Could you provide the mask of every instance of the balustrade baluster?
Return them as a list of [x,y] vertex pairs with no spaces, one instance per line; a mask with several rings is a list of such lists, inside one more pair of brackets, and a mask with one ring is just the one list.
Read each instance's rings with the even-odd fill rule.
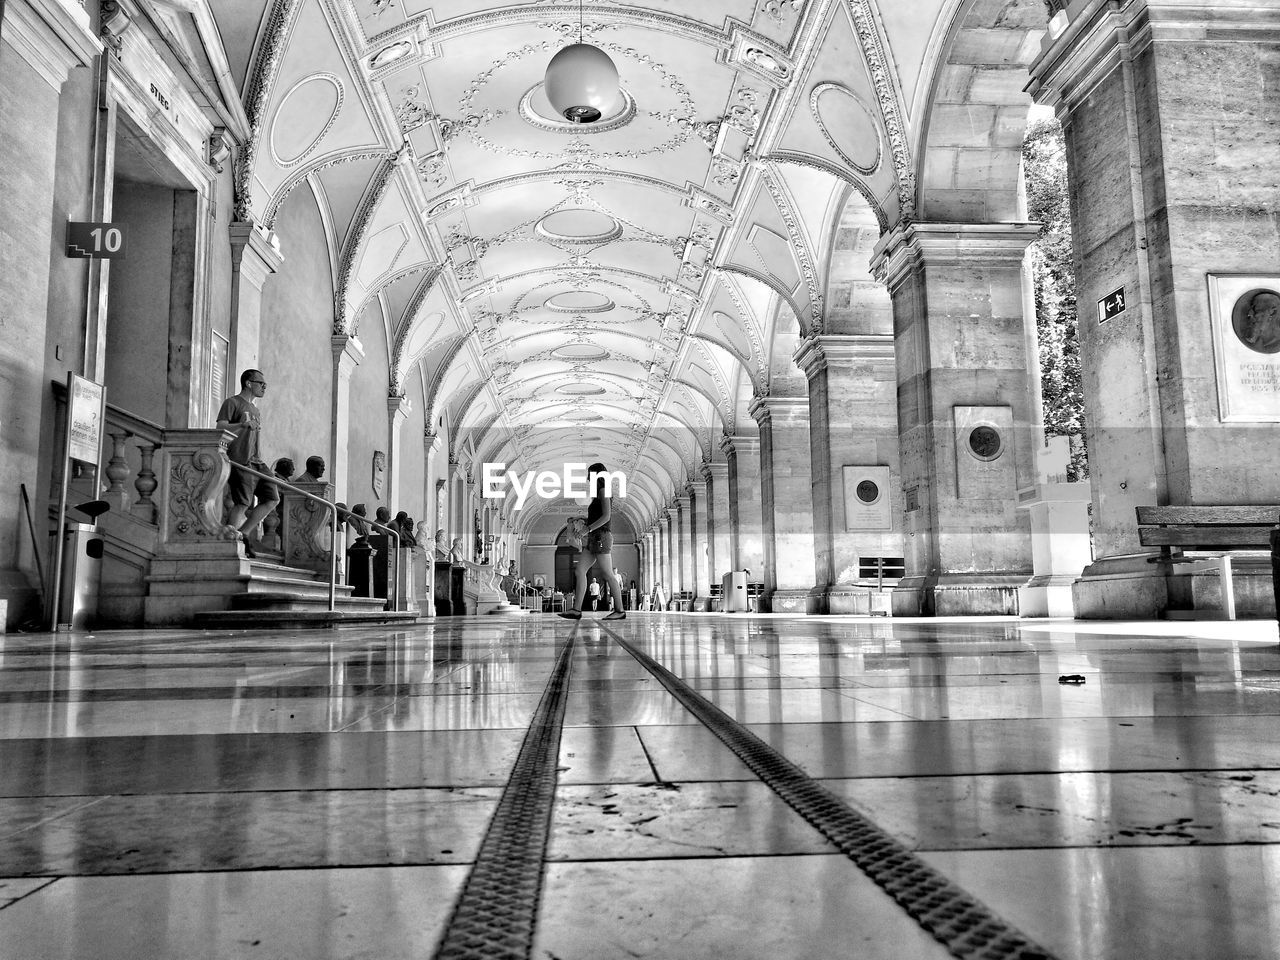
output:
[[141,459],[140,468],[134,485],[140,495],[133,507],[134,515],[148,523],[156,524],[156,507],[152,499],[152,495],[159,485],[152,467],[157,445],[143,441],[138,443]]
[[105,469],[105,474],[110,483],[104,497],[117,513],[129,510],[131,497],[126,488],[125,481],[129,479],[131,471],[126,458],[126,441],[133,436],[132,432],[121,428],[108,431],[113,444],[111,457]]

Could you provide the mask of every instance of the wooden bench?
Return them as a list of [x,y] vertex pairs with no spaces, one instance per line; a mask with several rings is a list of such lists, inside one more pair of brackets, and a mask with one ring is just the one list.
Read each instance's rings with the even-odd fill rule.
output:
[[[1272,533],[1280,522],[1280,505],[1248,505],[1244,506],[1153,506],[1136,508],[1140,544],[1161,547],[1161,557],[1151,557],[1148,562],[1191,563],[1191,571],[1219,574],[1224,617],[1232,621],[1236,618],[1231,551],[1267,551],[1273,548]],[[1217,556],[1185,556],[1187,550],[1199,553],[1217,553]]]

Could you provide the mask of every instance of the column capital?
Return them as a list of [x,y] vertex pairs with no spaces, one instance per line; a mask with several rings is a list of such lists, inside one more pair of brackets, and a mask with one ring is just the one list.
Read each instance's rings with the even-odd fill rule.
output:
[[720,442],[721,449],[729,456],[734,456],[742,454],[754,454],[759,452],[760,441],[758,436],[740,435],[723,435]]
[[251,221],[234,221],[228,228],[232,254],[232,268],[260,288],[268,276],[277,272],[284,262],[275,233],[267,234]]
[[690,497],[687,492],[674,495],[672,502],[676,509],[682,511],[687,511],[690,505]]
[[988,266],[1005,262],[1021,263],[1027,247],[1039,234],[1040,224],[1025,222],[995,223],[955,223],[911,222],[898,226],[881,237],[873,251],[871,266],[873,274],[892,290],[898,286],[915,270],[922,266]]
[[701,466],[701,472],[704,482],[721,483],[719,482],[727,481],[729,464],[725,461],[704,461]]
[[388,416],[393,427],[399,427],[407,417],[412,408],[411,402],[401,394],[397,396],[388,396],[387,401]]
[[424,449],[428,455],[433,454],[438,451],[441,445],[441,437],[434,431],[426,428],[423,433]]
[[1256,42],[1257,33],[1274,33],[1280,26],[1280,10],[1253,0],[1219,0],[1189,4],[1182,0],[1089,0],[1055,14],[1037,59],[1030,66],[1031,81],[1027,88],[1035,102],[1053,107],[1065,125],[1073,109],[1087,98],[1121,61],[1133,59],[1153,42],[1203,37],[1207,26],[1223,27],[1222,41],[1238,37],[1239,43]]
[[747,411],[762,428],[775,420],[782,422],[796,422],[803,420],[807,423],[809,414],[808,397],[785,397],[760,396],[752,398]]
[[361,343],[356,337],[347,335],[336,335],[331,337],[331,348],[335,366],[342,375],[350,376],[351,371],[364,359],[364,353]]
[[894,338],[892,334],[858,335],[818,334],[802,340],[794,355],[794,361],[810,380],[833,364],[851,365],[870,360],[894,360]]

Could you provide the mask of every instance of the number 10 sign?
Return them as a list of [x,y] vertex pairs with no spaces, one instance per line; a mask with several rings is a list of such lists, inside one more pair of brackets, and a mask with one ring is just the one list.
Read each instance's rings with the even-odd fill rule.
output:
[[67,221],[66,256],[73,258],[99,258],[103,259],[124,258],[126,249],[124,225],[115,223]]

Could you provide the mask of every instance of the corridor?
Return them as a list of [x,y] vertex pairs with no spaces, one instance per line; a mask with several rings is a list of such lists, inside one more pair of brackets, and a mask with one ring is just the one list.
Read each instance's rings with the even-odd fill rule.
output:
[[146,631],[0,636],[0,956],[10,960],[430,958],[532,956],[539,960],[853,958],[1048,956],[1076,959],[1280,958],[1280,737],[1280,662],[1274,622],[1193,624],[633,614],[620,623],[542,617],[441,619],[405,630],[361,629],[301,633]]

